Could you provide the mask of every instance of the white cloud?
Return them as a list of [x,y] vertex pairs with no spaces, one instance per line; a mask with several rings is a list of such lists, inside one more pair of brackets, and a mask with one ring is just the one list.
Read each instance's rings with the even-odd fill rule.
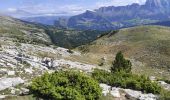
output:
[[29,16],[33,16],[46,15],[48,16],[59,15],[74,15],[79,14],[85,11],[86,10],[92,10],[96,9],[100,7],[107,6],[116,6],[127,5],[133,3],[139,3],[141,4],[145,2],[145,0],[98,0],[97,2],[93,2],[93,4],[88,4],[90,5],[85,4],[86,2],[86,0],[84,0],[80,1],[84,3],[83,5],[82,3],[68,4],[68,3],[63,5],[63,4],[61,5],[49,3],[45,3],[41,2],[43,3],[31,4],[25,5],[15,8],[9,8],[4,12],[6,13],[17,16],[23,16],[23,17],[31,15]]
[[77,14],[85,11],[86,8],[82,7],[78,5],[65,5],[61,7],[60,6],[58,10],[61,11],[65,10],[63,11],[74,14]]
[[25,6],[18,8],[21,9],[24,11],[32,13],[36,15],[51,15],[49,16],[54,15],[58,15],[56,14],[63,15],[61,14],[65,15],[63,14],[67,15],[65,14],[69,15],[73,15],[78,14],[84,12],[86,8],[84,8],[80,6],[75,4],[74,6],[73,4],[69,5],[55,6],[52,4],[37,4],[39,5]]
[[[47,15],[60,14],[75,15],[83,12],[87,10],[93,10],[103,6],[111,6],[115,5],[118,6],[123,5],[127,5],[135,2],[136,3],[140,3],[144,1],[145,0],[125,0],[127,1],[123,0],[100,0],[94,4],[91,5],[87,5],[83,6],[78,3],[74,4],[72,4],[58,5],[49,3],[45,4],[41,4],[41,3],[34,5],[25,6],[18,8],[27,12],[29,12],[35,14],[45,14]],[[85,2],[84,0],[81,2]]]
[[18,10],[15,8],[8,8],[7,11],[10,12],[16,12]]
[[129,5],[133,3],[136,3],[143,4],[147,1],[145,0],[102,0],[104,1],[100,1],[96,3],[96,7],[99,7],[97,8],[104,6],[120,6]]

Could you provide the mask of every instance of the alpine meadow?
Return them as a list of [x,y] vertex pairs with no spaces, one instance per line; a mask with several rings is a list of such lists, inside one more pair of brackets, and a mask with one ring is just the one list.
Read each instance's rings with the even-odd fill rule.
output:
[[170,100],[170,0],[1,0],[0,3],[0,100]]

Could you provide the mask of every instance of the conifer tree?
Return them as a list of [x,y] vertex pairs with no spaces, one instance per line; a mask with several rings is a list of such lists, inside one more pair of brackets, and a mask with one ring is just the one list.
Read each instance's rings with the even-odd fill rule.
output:
[[112,65],[111,70],[111,72],[114,72],[112,73],[120,71],[124,71],[128,73],[132,71],[131,70],[132,65],[130,61],[131,60],[126,60],[123,55],[121,51],[117,53],[116,56],[115,60]]

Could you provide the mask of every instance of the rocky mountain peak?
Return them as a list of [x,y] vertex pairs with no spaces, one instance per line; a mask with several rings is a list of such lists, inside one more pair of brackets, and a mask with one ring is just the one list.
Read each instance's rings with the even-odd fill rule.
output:
[[145,4],[146,6],[154,8],[153,7],[161,8],[166,7],[170,5],[170,1],[168,0],[147,0]]
[[87,16],[86,17],[94,16],[94,12],[93,12],[89,10],[85,10],[87,11],[83,14]]

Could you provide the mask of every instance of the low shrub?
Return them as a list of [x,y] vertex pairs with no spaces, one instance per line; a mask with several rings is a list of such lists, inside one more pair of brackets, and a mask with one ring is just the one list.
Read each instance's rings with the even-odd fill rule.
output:
[[130,89],[137,90],[147,93],[160,94],[160,93],[162,89],[157,83],[150,81],[148,77],[143,76],[135,75],[131,73],[127,73],[124,71],[117,72],[113,73],[107,71],[96,69],[95,69],[93,73],[92,71],[92,77],[97,80],[98,80],[98,82],[107,84],[112,86],[115,87],[127,88]]
[[32,83],[29,88],[30,88],[31,93],[32,93],[37,97],[45,99],[58,100],[98,100],[101,94],[101,88],[99,87],[99,83],[90,77],[82,73],[74,71],[60,71],[50,74],[46,73],[42,76],[34,79],[32,82]]
[[160,99],[161,100],[170,100],[170,91],[164,90],[161,92]]

